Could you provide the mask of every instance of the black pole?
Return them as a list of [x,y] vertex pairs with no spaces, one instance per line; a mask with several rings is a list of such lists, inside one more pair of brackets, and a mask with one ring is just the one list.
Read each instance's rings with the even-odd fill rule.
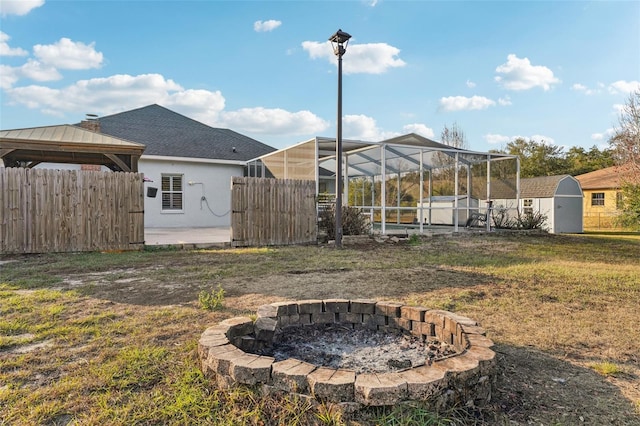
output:
[[335,223],[335,248],[342,248],[343,229],[342,224],[343,189],[342,148],[342,57],[346,50],[346,46],[351,36],[347,33],[339,29],[336,33],[328,39],[332,44],[334,49],[334,53],[338,58],[338,86],[337,109],[337,115],[336,160],[336,186]]
[[343,234],[342,223],[342,201],[343,189],[342,156],[342,60],[343,50],[342,46],[338,46],[338,86],[337,109],[337,127],[336,150],[336,195],[335,218],[335,247],[340,248],[342,247],[342,238]]

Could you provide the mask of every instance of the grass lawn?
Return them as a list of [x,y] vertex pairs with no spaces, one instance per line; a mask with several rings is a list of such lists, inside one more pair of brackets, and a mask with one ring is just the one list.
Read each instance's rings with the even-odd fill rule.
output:
[[[560,235],[511,233],[436,236],[393,244],[365,244],[337,250],[324,246],[188,251],[156,250],[121,253],[48,254],[0,258],[0,425],[129,425],[136,424],[187,425],[427,425],[640,425],[640,234],[608,234]],[[491,405],[479,408],[460,408],[433,414],[419,404],[348,411],[326,404],[315,404],[290,396],[262,397],[256,389],[242,387],[231,390],[216,389],[201,375],[196,351],[198,338],[205,328],[229,317],[253,314],[261,304],[290,299],[371,298],[454,311],[479,321],[495,344],[500,370]],[[215,294],[221,288],[225,291],[220,308],[204,310],[198,296],[203,291]]]

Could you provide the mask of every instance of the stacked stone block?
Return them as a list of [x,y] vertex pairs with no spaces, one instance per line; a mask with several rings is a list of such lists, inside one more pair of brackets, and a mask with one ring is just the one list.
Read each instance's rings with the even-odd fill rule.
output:
[[[205,375],[215,379],[220,387],[234,384],[257,385],[268,391],[282,391],[315,398],[322,401],[373,406],[390,405],[409,400],[427,401],[437,408],[463,404],[482,406],[490,400],[492,387],[496,377],[496,360],[493,343],[476,321],[447,311],[430,309],[389,301],[327,299],[275,303],[258,307],[256,322],[246,317],[231,318],[205,330],[199,341],[198,351]],[[346,327],[361,328],[390,333],[409,333],[425,340],[435,338],[455,346],[458,352],[454,355],[399,372],[357,374],[353,371],[316,366],[296,359],[289,359],[277,362],[274,358],[254,354],[264,347],[272,344],[291,327],[304,327],[314,324],[339,324]]]

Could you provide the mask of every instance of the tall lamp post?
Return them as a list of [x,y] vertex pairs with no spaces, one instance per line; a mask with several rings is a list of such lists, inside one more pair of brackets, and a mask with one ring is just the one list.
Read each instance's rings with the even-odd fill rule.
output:
[[342,248],[342,236],[343,232],[342,223],[342,203],[343,187],[342,164],[342,57],[346,52],[346,48],[351,35],[339,29],[336,33],[329,38],[335,53],[338,59],[338,86],[337,109],[337,126],[336,149],[336,195],[335,218],[335,248]]

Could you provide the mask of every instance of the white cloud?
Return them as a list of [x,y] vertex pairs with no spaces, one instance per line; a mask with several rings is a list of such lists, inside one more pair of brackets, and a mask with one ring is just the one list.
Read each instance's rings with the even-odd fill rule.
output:
[[79,81],[72,85],[58,89],[35,85],[10,88],[17,77],[11,77],[17,69],[0,65],[2,78],[0,82],[5,85],[7,97],[12,104],[20,104],[32,109],[37,109],[46,114],[62,117],[66,114],[82,114],[88,111],[101,115],[107,115],[155,103],[166,106],[206,124],[216,127],[228,127],[238,131],[259,134],[294,135],[317,134],[327,129],[331,124],[308,111],[289,112],[282,109],[269,109],[260,107],[240,109],[236,111],[225,111],[225,99],[220,91],[194,90],[186,90],[177,83],[158,74],[130,75],[116,75],[105,78],[97,78]]
[[5,90],[12,103],[21,104],[33,109],[38,109],[44,112],[55,111],[59,114],[91,111],[102,115],[109,114],[153,103],[161,103],[170,98],[171,94],[179,91],[183,91],[182,87],[158,74],[146,74],[137,76],[123,75],[116,75],[105,78],[97,78],[79,81],[72,85],[58,89],[54,89],[42,86],[32,85]]
[[624,112],[625,106],[625,104],[614,104],[612,107],[616,115],[619,115]]
[[476,83],[472,81],[468,80],[466,82],[467,87],[471,88],[475,88],[476,87]]
[[610,93],[615,94],[621,93],[624,94],[632,93],[633,91],[640,90],[640,81],[628,81],[620,80],[610,84],[608,89]]
[[19,69],[5,65],[0,64],[0,89],[9,89],[18,81],[19,77]]
[[282,22],[277,20],[268,20],[266,21],[258,21],[254,22],[254,31],[259,32],[268,32],[272,31],[277,28],[282,24]]
[[487,134],[482,137],[490,144],[504,144],[513,141],[517,139],[521,139],[530,140],[547,145],[555,145],[554,139],[547,136],[541,135],[537,135],[527,136],[517,135],[509,136],[498,134]]
[[51,81],[60,80],[62,77],[55,67],[45,65],[30,58],[25,64],[19,67],[2,66],[0,76],[0,87],[4,89],[10,89],[19,79],[26,78],[41,82],[46,81]]
[[496,76],[495,80],[507,89],[516,91],[527,90],[537,87],[541,87],[546,91],[551,90],[552,85],[560,83],[560,80],[555,77],[550,69],[544,66],[535,66],[531,64],[528,58],[519,59],[515,54],[509,54],[506,63],[499,65],[495,71],[503,76]]
[[590,94],[588,88],[585,86],[579,83],[576,83],[571,86],[571,88],[572,90],[586,93],[586,94]]
[[541,135],[532,135],[529,139],[534,141],[540,143],[547,145],[555,145],[555,140],[552,138],[547,136]]
[[315,134],[323,131],[329,127],[329,123],[309,111],[290,112],[279,108],[270,109],[261,107],[243,108],[236,111],[222,112],[219,124],[223,124],[238,131],[260,134],[283,135],[292,135]]
[[370,7],[374,7],[378,4],[378,0],[369,0],[368,3],[368,4]]
[[11,37],[7,34],[1,31],[0,32],[0,56],[25,56],[29,54],[26,50],[19,48],[11,48],[8,43]]
[[591,139],[598,141],[608,140],[609,138],[615,134],[615,129],[611,128],[610,128],[601,133],[594,133],[591,135]]
[[381,131],[377,126],[375,119],[364,115],[347,115],[343,117],[343,132],[348,139],[358,139],[374,141],[382,140]]
[[[94,49],[95,42],[88,45],[81,42],[75,42],[67,38],[61,38],[58,42],[48,45],[35,45],[33,49],[36,59],[29,58],[26,63],[19,67],[3,67],[1,87],[6,89],[13,86],[20,78],[27,78],[38,82],[59,80],[63,78],[58,69],[71,69],[78,70],[101,67],[104,55]],[[29,54],[21,49],[11,49],[6,42],[10,37],[4,33],[0,32],[0,55],[8,55]],[[10,71],[9,75],[3,74]]]
[[345,115],[343,118],[343,133],[346,139],[352,139],[370,141],[379,141],[410,133],[415,133],[428,138],[435,138],[435,133],[432,129],[421,123],[413,123],[402,126],[402,132],[386,131],[380,128],[374,118],[361,114],[359,115]]
[[571,86],[571,90],[572,90],[583,93],[586,95],[593,95],[601,92],[600,91],[599,89],[591,89],[584,85],[579,83],[576,83]]
[[225,99],[220,91],[213,92],[205,90],[198,90],[191,89],[187,90],[180,90],[169,95],[162,103],[165,107],[173,107],[182,114],[206,124],[214,125],[217,121],[220,113],[224,110],[225,104]]
[[371,117],[363,115],[345,115],[343,118],[343,133],[347,139],[356,139],[370,141],[378,141],[401,135],[400,133],[394,132],[386,132],[379,128],[375,120]]
[[435,136],[434,130],[430,128],[423,124],[417,123],[413,123],[415,124],[410,124],[403,126],[403,133],[415,133],[423,136],[429,138],[433,139]]
[[492,144],[502,144],[510,142],[512,138],[508,136],[497,134],[487,134],[483,136],[483,137],[487,143]]
[[43,64],[41,62],[30,59],[24,65],[19,68],[21,77],[25,77],[37,81],[51,81],[60,80],[62,76],[55,67]]
[[28,14],[30,11],[43,5],[46,2],[43,0],[0,0],[0,15],[4,16],[11,15],[15,15],[22,16]]
[[49,45],[35,45],[33,48],[34,54],[42,63],[53,66],[60,69],[70,69],[77,70],[95,68],[99,68],[103,60],[103,54],[94,50],[95,42],[88,45],[81,42],[75,42],[67,38],[61,38],[57,43]]
[[485,109],[496,104],[496,102],[485,97],[477,96],[470,97],[458,96],[442,97],[439,102],[441,110],[452,112],[452,111],[471,110],[480,110]]
[[509,96],[505,96],[504,98],[499,98],[498,100],[498,104],[502,106],[508,106],[513,105]]
[[[385,73],[391,68],[403,67],[407,64],[397,57],[401,51],[397,48],[384,43],[370,43],[368,44],[351,44],[347,46],[347,51],[343,57],[343,74],[350,74],[362,73],[375,74]],[[325,59],[330,63],[337,66],[337,60],[330,42],[322,42],[304,41],[302,45],[303,50],[307,51],[312,59],[320,58]]]

